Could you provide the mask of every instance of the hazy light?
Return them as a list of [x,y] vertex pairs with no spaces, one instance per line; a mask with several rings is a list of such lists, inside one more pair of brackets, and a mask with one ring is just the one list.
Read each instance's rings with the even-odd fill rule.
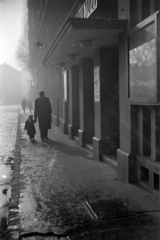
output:
[[15,59],[15,53],[22,28],[22,24],[24,4],[26,3],[26,0],[6,0],[4,1],[0,1],[0,32],[1,30],[0,39],[0,64],[6,63],[11,66],[19,70],[19,68]]

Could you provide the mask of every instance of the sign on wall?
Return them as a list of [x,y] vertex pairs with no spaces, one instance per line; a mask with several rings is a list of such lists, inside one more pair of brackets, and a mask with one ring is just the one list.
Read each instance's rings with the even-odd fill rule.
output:
[[97,4],[98,0],[86,0],[79,10],[75,17],[78,18],[88,18],[97,7]]
[[67,101],[67,96],[68,98],[67,93],[67,71],[65,71],[63,72],[64,80],[64,101]]
[[99,71],[99,67],[100,66],[94,68],[94,100],[95,102],[99,102],[100,100],[100,80]]

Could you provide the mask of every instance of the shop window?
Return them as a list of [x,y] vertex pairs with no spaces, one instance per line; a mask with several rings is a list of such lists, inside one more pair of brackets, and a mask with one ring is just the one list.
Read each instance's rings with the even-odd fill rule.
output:
[[140,174],[140,180],[147,185],[149,185],[149,171],[146,167],[140,166],[140,172],[141,176]]
[[154,183],[153,181],[154,185],[153,188],[154,186],[154,190],[159,191],[159,175],[155,173],[153,173],[153,179]]
[[129,35],[129,74],[128,93],[129,101],[140,104],[145,103],[157,103],[158,99],[157,86],[157,29],[157,14],[154,14],[140,23],[136,25],[136,27],[130,30]]
[[141,7],[142,11],[142,20],[143,20],[148,17],[150,16],[150,0],[142,0],[141,5],[142,3],[142,9]]

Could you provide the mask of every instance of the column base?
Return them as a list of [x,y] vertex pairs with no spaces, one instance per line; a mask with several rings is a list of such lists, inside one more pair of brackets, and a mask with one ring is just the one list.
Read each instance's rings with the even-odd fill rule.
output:
[[86,143],[92,143],[93,133],[93,131],[84,131],[79,129],[78,131],[79,145],[79,146],[84,148]]
[[100,161],[101,160],[102,160],[103,155],[109,154],[110,152],[110,151],[107,147],[108,143],[109,144],[107,139],[99,139],[95,137],[93,137],[93,147],[94,157],[95,159]]
[[61,129],[63,134],[68,134],[68,124],[62,120],[61,125]]
[[117,148],[116,145],[115,141],[111,139],[100,139],[96,137],[93,137],[93,143],[94,155],[95,159],[100,160],[102,160],[102,157],[105,155],[116,155]]
[[93,153],[94,159],[99,161],[102,160],[102,156],[100,152],[100,142],[101,140],[95,137],[93,137]]
[[77,136],[78,132],[78,127],[68,124],[68,135],[70,139],[73,139],[74,136]]
[[127,152],[123,151],[120,149],[118,149],[117,152],[118,170],[118,177],[126,182],[132,183],[136,183],[137,181],[137,160],[136,156]]

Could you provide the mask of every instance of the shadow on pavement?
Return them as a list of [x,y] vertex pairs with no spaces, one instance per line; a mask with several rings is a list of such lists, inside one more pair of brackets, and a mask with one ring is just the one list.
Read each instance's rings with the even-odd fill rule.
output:
[[93,156],[90,153],[83,149],[76,147],[71,146],[64,143],[58,141],[54,141],[50,139],[51,140],[48,140],[43,142],[35,140],[32,142],[30,143],[36,145],[40,145],[46,147],[46,145],[48,145],[53,148],[54,148],[54,150],[64,153],[71,156],[81,156],[81,157],[86,159],[87,160],[93,160]]

